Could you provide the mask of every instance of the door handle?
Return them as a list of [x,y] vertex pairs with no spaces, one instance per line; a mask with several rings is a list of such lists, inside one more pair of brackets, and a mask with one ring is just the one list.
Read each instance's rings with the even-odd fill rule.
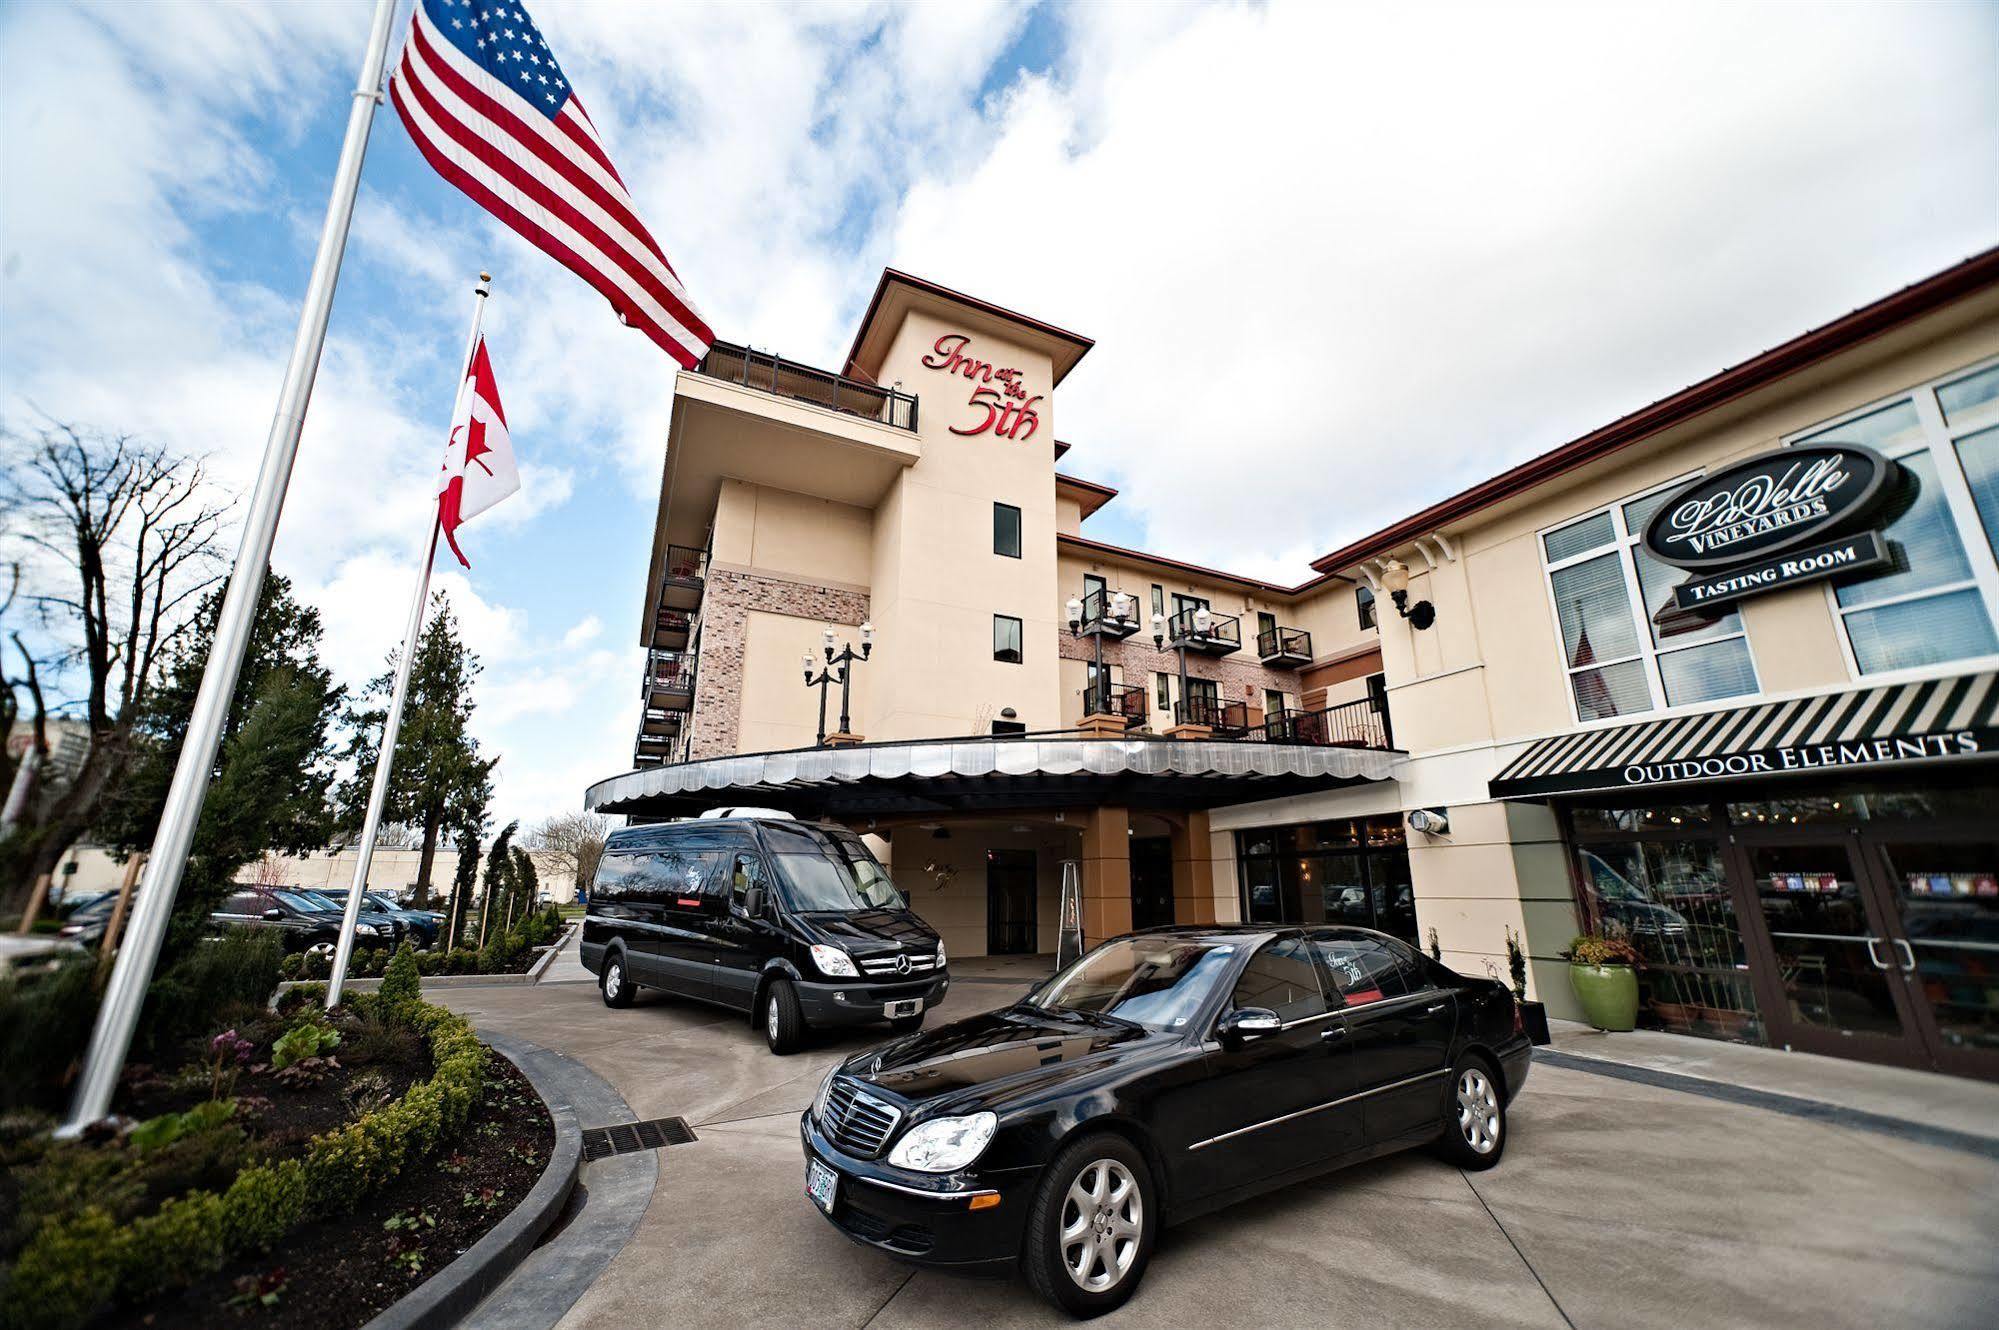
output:
[[1426,1008],[1426,1013],[1433,1015],[1443,1012],[1448,1004],[1441,1002]]
[[1890,964],[1882,960],[1876,952],[1875,948],[1882,939],[1869,936],[1866,940],[1866,945],[1870,961],[1875,968],[1886,971],[1891,968]]
[[1916,970],[1916,963],[1911,945],[1905,940],[1897,938],[1891,940],[1893,945],[1900,950],[1902,957],[1902,969],[1904,973],[1913,974]]
[[1345,1038],[1350,1032],[1344,1025],[1339,1026],[1330,1026],[1322,1030],[1319,1036],[1322,1042],[1333,1043]]

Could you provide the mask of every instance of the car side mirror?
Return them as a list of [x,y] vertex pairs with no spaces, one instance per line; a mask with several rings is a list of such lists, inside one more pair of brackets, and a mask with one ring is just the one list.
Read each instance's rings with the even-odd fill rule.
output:
[[1250,1007],[1232,1010],[1223,1017],[1217,1028],[1218,1035],[1225,1044],[1238,1045],[1281,1031],[1284,1023],[1275,1011],[1265,1008]]
[[278,922],[284,918],[283,913],[279,908],[272,907],[263,911],[262,918],[267,921]]

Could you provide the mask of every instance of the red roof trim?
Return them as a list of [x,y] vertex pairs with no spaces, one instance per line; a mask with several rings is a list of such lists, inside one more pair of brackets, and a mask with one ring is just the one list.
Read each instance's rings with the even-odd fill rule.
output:
[[845,373],[851,373],[856,356],[891,282],[900,282],[932,295],[959,302],[981,311],[1025,326],[1045,335],[1078,346],[1078,359],[1095,345],[1092,339],[984,300],[959,292],[922,278],[891,268],[885,268],[858,328],[845,360]]
[[1337,578],[1337,573],[1322,573],[1294,587],[1287,586],[1189,563],[1184,561],[1093,540],[1086,537],[1057,533],[1057,545],[1066,545],[1079,549],[1175,569],[1203,578],[1245,586],[1283,596],[1292,596]]
[[1999,282],[1999,248],[1993,248],[1850,313],[1446,499],[1392,525],[1314,560],[1311,566],[1322,573],[1333,572],[1389,552],[1411,540],[1647,438],[1853,348]]
[[1081,492],[1082,517],[1086,519],[1107,504],[1118,495],[1119,491],[1114,487],[1058,473],[1054,474],[1058,491],[1065,486]]

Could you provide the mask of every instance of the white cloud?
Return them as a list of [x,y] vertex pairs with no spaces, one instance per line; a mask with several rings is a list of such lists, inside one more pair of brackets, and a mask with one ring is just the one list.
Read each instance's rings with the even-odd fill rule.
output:
[[561,644],[566,648],[574,649],[586,645],[601,636],[604,626],[602,621],[596,614],[589,614],[580,620],[565,633]]

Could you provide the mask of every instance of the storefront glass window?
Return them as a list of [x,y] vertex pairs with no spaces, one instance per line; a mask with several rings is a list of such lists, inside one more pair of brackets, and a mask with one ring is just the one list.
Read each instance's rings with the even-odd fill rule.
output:
[[1403,825],[1399,814],[1359,819],[1342,819],[1238,833],[1238,868],[1245,920],[1260,923],[1343,923],[1376,929],[1415,943],[1418,933]]
[[1574,826],[1578,833],[1659,831],[1676,832],[1704,827],[1710,822],[1710,808],[1706,805],[1661,805],[1641,808],[1575,808],[1572,813]]
[[[1990,550],[1999,553],[1999,428],[1992,428],[1970,435],[1958,441],[1958,452]],[[1999,366],[1991,373],[1999,380]]]
[[1940,387],[1937,392],[1938,400],[1947,423],[1954,426],[1979,413],[1979,409],[1999,404],[1999,365],[1994,365]]
[[1940,1039],[1950,1048],[1999,1051],[1999,839],[1985,838],[1961,842],[1891,841],[1882,846],[1888,865],[1888,886],[1896,895],[1917,983],[1926,999]]

